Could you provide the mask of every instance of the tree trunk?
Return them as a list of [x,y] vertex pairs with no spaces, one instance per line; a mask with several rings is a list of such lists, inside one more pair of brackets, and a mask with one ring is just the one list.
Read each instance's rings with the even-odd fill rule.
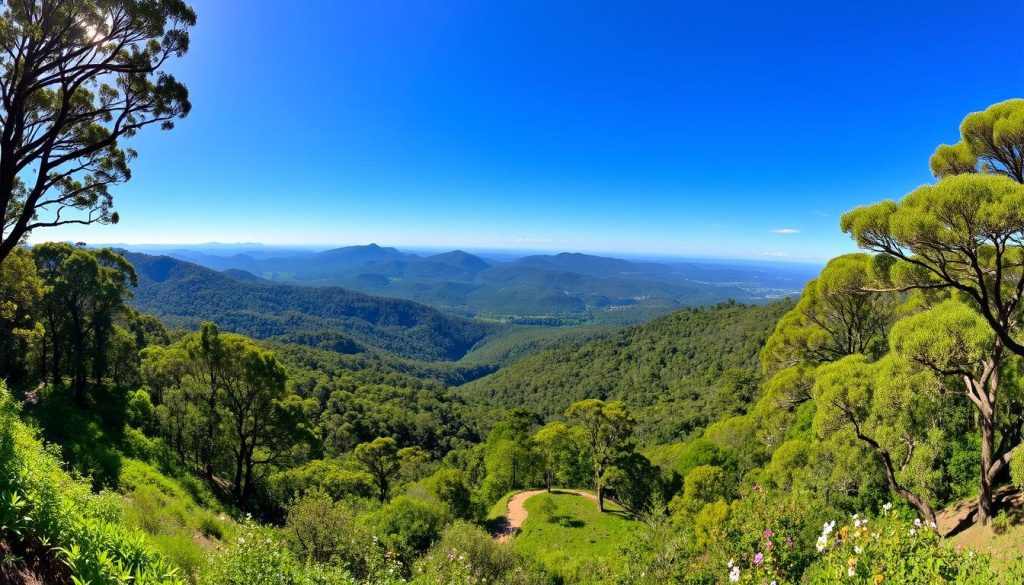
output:
[[982,437],[981,454],[981,464],[979,494],[977,508],[978,516],[977,521],[982,525],[987,525],[993,514],[993,494],[990,472],[993,464],[994,414],[983,412],[981,418],[981,433]]
[[52,353],[52,382],[55,387],[60,387],[62,379],[61,375],[60,366],[62,357],[55,338]]
[[872,447],[881,457],[890,489],[920,512],[933,530],[937,527],[936,515],[929,503],[923,498],[900,485],[895,474],[896,470],[888,451],[872,438],[863,434],[858,423],[853,415],[847,411],[847,416],[853,424],[855,432],[858,438]]
[[595,469],[595,490],[597,494],[597,504],[599,512],[604,512],[604,508],[603,504],[604,498],[604,489],[601,481],[601,477],[603,474],[601,466],[597,466]]
[[247,507],[251,492],[253,468],[253,457],[252,448],[250,448],[246,455],[245,462],[244,484],[241,493],[241,504],[243,508]]
[[106,337],[105,328],[97,324],[94,324],[94,347],[92,365],[94,385],[100,385],[107,373],[106,352]]
[[85,396],[86,377],[85,370],[85,343],[84,334],[77,320],[75,322],[75,330],[72,337],[73,341],[73,351],[74,355],[72,361],[72,379],[74,398],[78,404],[84,404]]
[[236,501],[240,506],[243,502],[242,495],[243,472],[245,457],[245,448],[244,443],[240,444],[236,453],[236,463],[234,477],[233,491]]
[[213,369],[211,366],[210,377],[210,390],[207,401],[207,406],[208,410],[207,415],[208,419],[205,439],[201,449],[206,476],[208,481],[212,481],[214,476],[212,461],[213,444],[216,432],[216,394],[217,388]]

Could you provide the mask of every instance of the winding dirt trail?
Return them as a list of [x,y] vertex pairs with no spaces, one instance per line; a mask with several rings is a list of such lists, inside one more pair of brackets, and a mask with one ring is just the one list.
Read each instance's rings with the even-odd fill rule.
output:
[[[495,537],[497,541],[504,542],[508,540],[518,532],[528,515],[525,505],[526,501],[534,496],[546,493],[546,490],[540,489],[520,492],[512,496],[509,500],[505,522],[496,530]],[[561,489],[556,489],[551,492],[557,494],[571,494],[587,498],[596,502],[597,498],[595,494],[583,490]]]

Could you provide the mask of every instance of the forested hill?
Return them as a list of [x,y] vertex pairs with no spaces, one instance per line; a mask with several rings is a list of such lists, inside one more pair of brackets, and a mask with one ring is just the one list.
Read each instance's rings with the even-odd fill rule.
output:
[[619,399],[626,401],[636,413],[647,441],[675,440],[729,413],[737,412],[755,398],[757,390],[758,352],[778,320],[794,304],[787,300],[765,305],[748,306],[729,302],[710,307],[683,310],[642,325],[634,326],[600,340],[581,345],[549,349],[528,356],[490,375],[460,387],[458,391],[468,402],[489,407],[505,408],[523,406],[549,417],[558,416],[573,402],[586,398]]
[[376,348],[404,358],[430,361],[459,359],[477,343],[496,329],[493,325],[454,316],[411,301],[371,296],[336,287],[310,287],[262,282],[254,278],[238,278],[177,259],[129,252],[124,255],[136,268],[140,279],[132,304],[141,311],[157,315],[171,325],[192,327],[205,320],[214,321],[224,329],[259,338],[280,337],[313,345],[327,345],[344,353]]

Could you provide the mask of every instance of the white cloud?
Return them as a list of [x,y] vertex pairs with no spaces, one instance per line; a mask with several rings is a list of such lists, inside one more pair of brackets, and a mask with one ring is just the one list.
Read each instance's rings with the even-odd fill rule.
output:
[[776,234],[785,235],[789,235],[796,234],[800,233],[800,230],[792,228],[778,228],[770,231]]

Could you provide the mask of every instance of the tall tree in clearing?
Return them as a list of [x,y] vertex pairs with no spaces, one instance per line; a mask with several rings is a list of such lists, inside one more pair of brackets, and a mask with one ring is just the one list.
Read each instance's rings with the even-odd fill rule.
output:
[[3,223],[0,232],[0,262],[33,230],[69,224],[117,223],[109,188],[130,179],[129,163],[136,151],[121,146],[121,139],[131,138],[142,128],[155,124],[166,130],[191,110],[186,87],[162,69],[170,58],[183,56],[189,48],[189,28],[195,24],[196,14],[183,0],[131,0],[114,2],[101,0],[33,0],[0,3],[0,126],[0,209]]
[[630,440],[635,422],[626,410],[623,402],[619,401],[605,402],[598,399],[588,399],[574,403],[565,412],[565,417],[581,426],[585,431],[589,440],[594,463],[594,478],[598,509],[604,512],[605,473],[616,458],[625,451],[629,451],[632,446]]

